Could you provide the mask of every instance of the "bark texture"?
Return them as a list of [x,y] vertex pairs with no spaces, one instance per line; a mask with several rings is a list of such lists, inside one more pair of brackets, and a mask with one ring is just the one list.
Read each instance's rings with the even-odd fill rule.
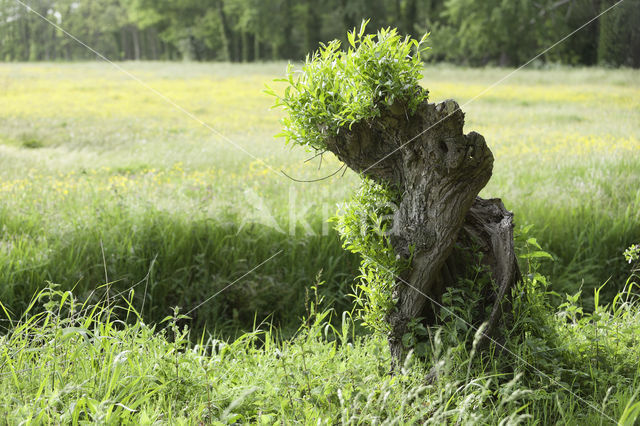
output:
[[414,114],[409,114],[402,104],[397,103],[385,109],[378,118],[354,124],[350,130],[328,137],[327,148],[352,169],[378,182],[384,182],[393,186],[402,194],[394,219],[391,242],[398,255],[408,258],[413,247],[412,263],[405,275],[397,280],[394,291],[396,308],[388,317],[392,330],[389,339],[390,349],[395,362],[401,362],[405,353],[401,339],[407,330],[407,324],[413,317],[424,317],[429,324],[436,320],[444,289],[452,285],[465,273],[467,265],[460,251],[473,247],[483,253],[482,260],[490,269],[495,285],[484,297],[485,304],[492,305],[490,317],[479,320],[486,321],[485,336],[492,336],[508,303],[509,289],[520,277],[513,246],[513,215],[506,210],[499,199],[484,200],[476,196],[491,178],[493,163],[493,156],[482,136],[474,132],[463,134],[464,114],[454,100],[448,100],[438,104],[423,102]]

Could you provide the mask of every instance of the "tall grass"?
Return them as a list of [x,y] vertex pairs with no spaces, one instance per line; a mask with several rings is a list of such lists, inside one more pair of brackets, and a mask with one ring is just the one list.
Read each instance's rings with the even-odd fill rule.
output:
[[[548,309],[546,295],[530,280],[516,290],[514,309],[515,329],[500,346],[474,356],[474,330],[455,319],[432,331],[431,349],[425,360],[410,355],[401,370],[390,376],[387,343],[378,336],[362,336],[355,332],[352,317],[347,311],[334,321],[335,311],[326,307],[315,284],[307,301],[305,320],[292,338],[283,340],[276,329],[266,322],[230,341],[204,333],[192,338],[186,319],[177,308],[160,324],[148,326],[135,306],[134,292],[108,296],[105,289],[97,303],[82,302],[70,292],[51,285],[34,295],[28,308],[20,317],[5,313],[8,331],[0,337],[0,418],[6,423],[186,424],[258,423],[371,424],[388,423],[465,424],[610,424],[620,418],[620,424],[631,425],[639,418],[637,397],[640,391],[639,346],[634,343],[640,333],[640,305],[622,293],[611,306],[596,306],[593,314],[583,314],[571,300],[555,314]],[[454,306],[464,316],[465,303]]]

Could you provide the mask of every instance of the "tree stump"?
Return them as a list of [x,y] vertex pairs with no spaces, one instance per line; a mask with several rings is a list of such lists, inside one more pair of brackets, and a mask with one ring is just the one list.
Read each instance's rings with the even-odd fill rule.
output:
[[520,278],[513,242],[513,216],[498,199],[483,200],[477,195],[491,177],[494,158],[482,136],[474,132],[463,134],[464,114],[454,100],[447,100],[436,105],[425,101],[410,115],[404,105],[398,102],[382,110],[380,116],[353,124],[350,129],[341,129],[337,135],[327,135],[327,148],[350,168],[380,183],[385,183],[397,189],[401,195],[393,218],[394,222],[390,240],[396,254],[406,259],[413,255],[409,270],[396,280],[394,291],[395,309],[387,316],[391,327],[389,342],[394,364],[402,363],[405,354],[402,339],[411,318],[422,317],[430,325],[436,321],[444,290],[465,273],[467,265],[454,246],[479,250],[483,253],[482,262],[490,268],[495,287],[484,298],[484,303],[494,305],[484,327],[483,344],[493,334],[509,302],[510,289]]

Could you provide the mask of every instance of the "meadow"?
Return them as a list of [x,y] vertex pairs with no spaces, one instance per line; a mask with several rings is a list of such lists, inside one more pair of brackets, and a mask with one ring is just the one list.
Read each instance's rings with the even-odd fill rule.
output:
[[[272,79],[284,76],[286,63],[248,65],[159,63],[122,63],[121,66],[198,118],[189,116],[107,63],[0,64],[0,298],[4,315],[0,407],[12,419],[145,423],[258,421],[271,424],[274,420],[344,422],[425,419],[487,423],[528,421],[609,424],[609,420],[548,380],[503,354],[478,367],[463,347],[441,355],[444,371],[462,359],[470,370],[450,372],[445,386],[422,384],[426,366],[407,366],[406,375],[389,377],[385,341],[365,334],[348,313],[352,308],[351,289],[358,274],[358,258],[346,252],[327,221],[358,186],[358,176],[348,171],[311,184],[293,181],[323,178],[341,167],[336,160],[285,147],[279,138],[281,111],[270,108],[274,100],[262,92],[266,84],[281,89]],[[539,266],[549,282],[530,303],[555,313],[540,317],[550,335],[526,342],[543,347],[564,341],[568,349],[559,356],[573,364],[541,363],[524,344],[511,349],[584,398],[617,419],[630,407],[639,384],[637,366],[638,313],[632,298],[615,297],[628,286],[629,266],[621,252],[640,239],[640,82],[638,71],[558,68],[522,70],[486,93],[482,91],[511,71],[503,69],[465,69],[437,65],[425,68],[423,86],[429,89],[431,102],[454,97],[466,113],[466,130],[483,134],[496,159],[493,178],[481,196],[502,198],[516,216],[517,232],[533,224],[529,232],[555,259]],[[319,281],[323,310],[313,301],[311,285]],[[509,378],[497,360],[524,375]],[[482,373],[468,380],[472,365]],[[600,328],[617,331],[598,338]],[[559,305],[581,290],[581,296]],[[576,327],[565,331],[563,321]]]

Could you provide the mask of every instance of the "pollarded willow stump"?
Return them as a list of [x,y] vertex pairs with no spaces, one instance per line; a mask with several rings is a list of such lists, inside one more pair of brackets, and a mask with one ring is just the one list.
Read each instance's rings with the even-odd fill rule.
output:
[[390,236],[392,246],[398,255],[406,259],[414,252],[409,270],[395,281],[394,292],[397,307],[387,317],[391,327],[389,342],[394,363],[402,362],[405,352],[401,341],[411,318],[422,317],[429,324],[435,323],[444,290],[455,283],[467,270],[464,257],[458,255],[460,249],[480,250],[483,254],[482,262],[490,268],[495,287],[484,298],[484,303],[493,305],[490,316],[484,319],[483,344],[493,334],[509,301],[510,288],[521,278],[513,246],[513,216],[498,199],[485,200],[476,196],[491,178],[493,163],[493,156],[482,136],[474,132],[463,134],[464,114],[454,100],[448,100],[436,105],[424,101],[413,114],[408,114],[403,106],[397,103],[384,110],[379,117],[354,124],[349,130],[327,138],[327,148],[352,169],[380,183],[386,183],[397,189],[401,196]]

